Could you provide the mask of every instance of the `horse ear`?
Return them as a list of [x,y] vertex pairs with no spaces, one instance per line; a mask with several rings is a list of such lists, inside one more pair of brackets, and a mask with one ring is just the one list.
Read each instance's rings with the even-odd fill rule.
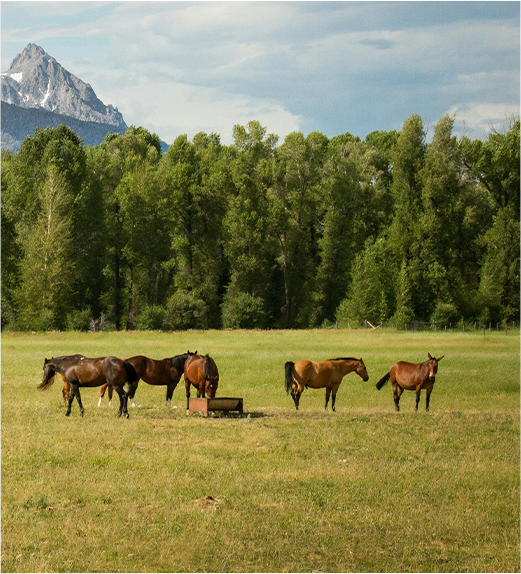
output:
[[430,353],[428,353],[428,357],[431,361],[433,358]]
[[49,361],[46,357],[44,360],[44,365],[49,363]]
[[435,360],[438,362],[441,361],[444,357],[444,355],[442,356]]

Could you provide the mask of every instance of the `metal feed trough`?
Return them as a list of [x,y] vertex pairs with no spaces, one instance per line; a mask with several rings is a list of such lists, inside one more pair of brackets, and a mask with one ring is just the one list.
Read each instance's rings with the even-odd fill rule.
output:
[[189,398],[189,405],[188,414],[191,415],[195,412],[201,413],[204,417],[208,417],[208,413],[211,411],[237,411],[242,417],[243,413],[243,398],[218,397],[220,398]]

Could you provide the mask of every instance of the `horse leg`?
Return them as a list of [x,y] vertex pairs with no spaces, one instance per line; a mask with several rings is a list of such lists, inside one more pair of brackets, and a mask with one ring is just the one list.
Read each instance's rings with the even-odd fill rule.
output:
[[[325,404],[325,410],[327,410],[327,408],[331,392],[331,388],[327,387],[326,389]],[[334,406],[333,407],[333,412],[334,410]],[[334,405],[334,403],[332,404]]]
[[186,401],[187,399],[187,411],[189,411],[189,407],[190,391],[190,387],[191,383],[185,379]]
[[74,388],[70,385],[69,388],[68,407],[65,416],[69,416],[71,412],[71,408],[73,400],[74,400],[75,392]]
[[332,389],[332,408],[333,412],[336,412],[335,406],[336,396],[337,392],[339,387],[337,386]]
[[176,385],[171,384],[167,384],[167,389],[165,407],[170,408],[172,398]]
[[70,388],[68,383],[64,381],[64,385],[62,391],[64,402],[68,402],[70,392]]
[[299,386],[298,383],[294,383],[293,387],[291,391],[291,395],[294,401],[296,409],[297,411],[299,408],[299,402],[302,391]]
[[83,418],[84,414],[84,408],[82,404],[81,397],[79,389],[79,387],[77,387],[76,390],[76,398],[79,405],[81,417],[82,416]]
[[127,402],[128,396],[123,387],[124,386],[115,386],[114,388],[118,394],[119,396],[120,402],[120,406],[117,417],[118,416],[120,418],[123,413],[125,416],[125,418],[129,418],[129,416],[127,408]]
[[100,387],[99,398],[98,407],[100,407],[102,403],[102,400],[104,396],[108,385],[106,384],[105,384]]
[[112,406],[113,388],[111,385],[108,385],[109,404],[109,408],[110,407]]
[[399,403],[401,395],[403,391],[403,390],[397,383],[393,383],[393,394],[395,405],[395,409],[398,413],[400,410]]
[[132,407],[136,407],[135,398],[135,392],[137,391],[138,383],[136,382],[134,383],[128,383],[128,389],[129,389],[127,393],[128,399],[129,400]]
[[426,412],[429,412],[429,410],[430,396],[433,389],[431,387],[430,389],[426,389]]
[[416,389],[416,395],[415,412],[416,410],[417,412],[420,399],[421,391],[421,386]]

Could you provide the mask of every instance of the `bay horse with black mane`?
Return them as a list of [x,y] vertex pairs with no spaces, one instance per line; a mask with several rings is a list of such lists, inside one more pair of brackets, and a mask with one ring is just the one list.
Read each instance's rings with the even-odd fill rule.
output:
[[187,404],[187,411],[189,408],[190,388],[192,384],[197,390],[197,398],[205,398],[205,394],[209,398],[215,398],[219,380],[219,373],[215,361],[208,355],[203,356],[195,354],[189,357],[184,364],[184,373]]
[[426,410],[428,413],[431,392],[432,392],[439,361],[441,361],[444,355],[438,358],[434,358],[428,353],[429,360],[421,363],[415,364],[402,361],[395,363],[387,374],[376,384],[376,388],[380,390],[388,380],[391,380],[396,411],[400,411],[399,403],[401,395],[404,390],[416,391],[416,398],[415,411],[417,411],[420,399],[421,390],[426,389]]
[[53,384],[56,372],[62,375],[70,390],[68,400],[68,408],[65,416],[70,416],[72,403],[75,396],[79,405],[81,417],[85,414],[79,389],[83,387],[97,387],[108,383],[119,394],[120,402],[119,417],[122,413],[128,419],[127,400],[128,394],[123,387],[128,384],[129,392],[135,392],[138,380],[137,374],[133,366],[128,362],[112,356],[97,358],[87,358],[81,355],[73,355],[48,359],[44,361],[42,382],[37,388],[41,390],[46,390]]
[[308,360],[301,360],[294,363],[290,361],[286,362],[285,367],[285,384],[286,392],[291,394],[295,404],[296,410],[298,410],[300,397],[305,388],[326,388],[325,409],[327,408],[331,392],[332,394],[332,410],[335,411],[335,402],[338,389],[345,375],[354,371],[366,382],[369,378],[365,365],[362,359],[348,358],[337,358],[319,362],[315,362]]
[[[197,354],[187,351],[187,353],[160,360],[156,360],[140,355],[126,359],[135,369],[139,379],[150,385],[167,385],[165,407],[170,407],[173,393],[178,384],[180,379],[184,372],[184,367],[185,363],[188,358]],[[112,401],[113,388],[108,385],[103,385],[100,390],[100,394],[98,406],[101,406],[101,402],[107,388],[109,395],[109,401]],[[129,392],[129,399],[132,405],[135,406],[134,398],[135,394],[135,389],[133,394]]]

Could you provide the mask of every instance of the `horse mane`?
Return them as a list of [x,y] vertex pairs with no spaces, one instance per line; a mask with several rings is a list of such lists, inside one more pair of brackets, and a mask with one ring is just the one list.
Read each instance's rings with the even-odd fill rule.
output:
[[187,351],[187,353],[182,354],[169,358],[163,360],[170,362],[175,369],[182,370],[184,367],[184,365],[189,356],[196,354],[189,351]]
[[339,361],[337,360],[346,361],[358,361],[361,359],[358,359],[350,357],[339,357],[341,358],[329,359],[329,361]]

